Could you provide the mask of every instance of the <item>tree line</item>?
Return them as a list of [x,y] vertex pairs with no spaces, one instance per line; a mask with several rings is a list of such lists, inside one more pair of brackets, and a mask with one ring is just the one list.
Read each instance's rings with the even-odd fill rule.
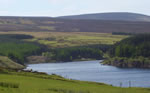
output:
[[84,59],[82,58],[87,59],[89,58],[98,60],[103,58],[103,53],[100,49],[96,48],[82,47],[74,47],[72,48],[68,48],[54,49],[48,52],[43,53],[43,55],[49,57],[53,60],[67,62],[67,61],[71,61],[79,59]]
[[120,42],[116,43],[109,51],[109,57],[111,58],[109,58],[102,63],[104,64],[113,65],[119,67],[130,67],[134,68],[132,67],[141,68],[150,68],[150,34],[137,34],[139,35],[135,35],[125,39]]
[[126,57],[139,57],[137,56],[149,57],[150,55],[150,34],[138,34],[140,35],[135,35],[125,39],[118,43],[114,45],[114,46],[110,51],[111,56]]

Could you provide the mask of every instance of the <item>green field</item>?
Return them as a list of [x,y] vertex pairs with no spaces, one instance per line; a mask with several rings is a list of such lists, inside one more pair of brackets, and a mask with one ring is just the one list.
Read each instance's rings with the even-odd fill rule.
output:
[[31,35],[35,37],[33,39],[29,39],[26,41],[35,41],[41,44],[43,44],[49,46],[51,48],[61,48],[65,47],[80,46],[86,45],[101,44],[113,44],[123,39],[129,37],[126,35],[113,35],[110,33],[100,33],[84,32],[0,32],[0,34],[22,34]]
[[142,88],[123,88],[115,87],[103,84],[102,83],[86,82],[74,80],[71,80],[65,79],[59,76],[53,75],[37,74],[37,73],[21,72],[15,73],[17,72],[9,72],[9,74],[0,74],[0,93],[150,93],[150,89]]

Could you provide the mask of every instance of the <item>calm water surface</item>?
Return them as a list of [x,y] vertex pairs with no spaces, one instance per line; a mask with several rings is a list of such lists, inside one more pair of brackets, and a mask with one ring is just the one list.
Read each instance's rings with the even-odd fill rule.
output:
[[108,84],[110,84],[114,86],[120,86],[120,84],[121,82],[123,87],[128,87],[129,85],[129,81],[131,81],[131,86],[134,87],[150,87],[150,69],[122,69],[111,66],[105,66],[98,63],[102,61],[85,61],[83,62],[77,62],[59,63],[52,63],[36,64],[28,65],[27,69],[31,69],[35,71],[44,72],[50,74],[54,73],[62,76],[66,78],[74,79],[79,80],[87,81],[102,82]]

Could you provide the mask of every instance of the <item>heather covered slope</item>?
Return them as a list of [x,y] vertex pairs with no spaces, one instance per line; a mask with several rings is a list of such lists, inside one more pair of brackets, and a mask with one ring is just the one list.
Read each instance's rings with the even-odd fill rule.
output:
[[63,19],[59,18],[43,17],[0,17],[0,31],[17,31],[38,32],[42,31],[55,32],[97,32],[104,33],[121,32],[139,33],[149,33],[150,31],[150,22],[136,22],[112,20],[81,20]]

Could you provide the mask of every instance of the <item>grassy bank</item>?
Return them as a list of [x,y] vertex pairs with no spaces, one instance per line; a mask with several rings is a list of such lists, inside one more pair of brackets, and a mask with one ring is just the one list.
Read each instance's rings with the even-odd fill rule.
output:
[[59,76],[55,75],[47,75],[42,73],[38,74],[39,73],[21,72],[8,72],[5,74],[0,74],[0,93],[150,93],[150,89],[142,88],[123,88],[115,87],[107,85],[101,83],[85,82],[75,80],[71,80],[65,79]]

